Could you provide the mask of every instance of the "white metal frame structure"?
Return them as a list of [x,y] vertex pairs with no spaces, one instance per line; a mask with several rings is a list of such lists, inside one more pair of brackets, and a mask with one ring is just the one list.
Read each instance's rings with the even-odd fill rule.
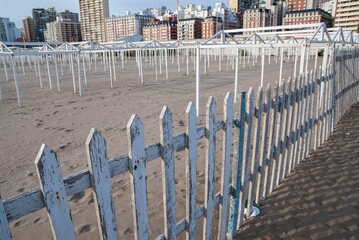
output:
[[[177,59],[179,63],[179,52],[185,52],[188,60],[188,50],[196,53],[196,101],[197,111],[199,111],[199,103],[200,65],[201,57],[206,61],[206,54],[215,51],[219,54],[223,54],[223,51],[235,58],[236,64],[234,90],[235,95],[238,88],[238,60],[240,51],[247,51],[253,57],[261,56],[262,63],[261,78],[261,85],[264,85],[264,61],[265,57],[275,52],[280,59],[280,68],[279,81],[282,81],[282,64],[285,50],[288,56],[300,61],[299,67],[295,65],[294,74],[302,74],[308,70],[308,56],[317,55],[318,49],[326,49],[324,56],[335,53],[332,49],[329,54],[328,43],[333,50],[336,45],[359,44],[359,35],[351,32],[346,32],[339,28],[327,29],[325,23],[315,24],[282,26],[228,30],[221,31],[205,41],[176,41],[160,42],[156,41],[128,42],[123,41],[102,43],[88,42],[69,43],[65,42],[45,43],[36,43],[30,42],[22,43],[14,42],[0,43],[0,58],[4,67],[6,80],[9,81],[7,65],[12,67],[16,90],[18,105],[21,106],[20,86],[16,68],[17,63],[23,65],[26,58],[39,66],[39,58],[46,61],[50,88],[52,89],[52,81],[49,66],[50,59],[55,65],[58,92],[60,92],[60,86],[57,68],[58,61],[63,58],[68,58],[72,68],[73,92],[82,95],[82,81],[81,76],[82,74],[87,85],[87,80],[85,63],[92,61],[91,58],[97,58],[98,53],[102,54],[103,61],[107,61],[109,67],[111,88],[113,88],[113,82],[116,78],[116,68],[114,56],[120,54],[123,68],[124,56],[132,51],[135,53],[137,66],[139,71],[139,78],[144,81],[142,62],[143,57],[150,52],[156,56],[158,54],[165,58],[166,78],[168,80],[167,57],[168,51],[177,51]],[[77,61],[78,77],[78,92],[74,70],[74,57]],[[42,81],[40,73],[39,76],[40,87],[42,87]],[[327,65],[327,59],[323,58],[323,64]],[[157,65],[156,67],[156,81],[157,79]],[[0,87],[0,100],[1,98],[1,85]],[[187,64],[187,75],[188,73],[188,62]],[[178,71],[180,67],[178,62]]]

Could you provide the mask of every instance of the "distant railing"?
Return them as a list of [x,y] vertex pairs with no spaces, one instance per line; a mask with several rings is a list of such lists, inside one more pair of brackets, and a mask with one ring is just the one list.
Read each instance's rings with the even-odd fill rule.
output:
[[[357,46],[334,46],[332,55],[328,54],[329,48],[324,53],[324,64],[321,68],[274,85],[273,89],[269,84],[265,90],[260,87],[256,92],[251,88],[246,92],[239,93],[237,105],[233,106],[233,96],[228,93],[225,98],[223,120],[216,119],[216,102],[211,96],[206,107],[206,128],[197,128],[196,107],[190,102],[186,110],[187,132],[173,136],[172,115],[168,107],[163,108],[160,118],[161,141],[146,147],[144,143],[144,127],[139,117],[135,114],[130,118],[127,128],[128,154],[108,160],[105,140],[98,131],[92,129],[86,142],[89,169],[63,179],[57,154],[43,144],[35,161],[41,187],[0,202],[0,239],[10,239],[11,235],[8,223],[33,212],[45,207],[49,215],[55,239],[76,239],[68,201],[68,197],[89,188],[93,189],[99,224],[99,230],[103,239],[118,239],[116,217],[111,188],[111,178],[129,171],[131,176],[132,200],[134,215],[134,234],[136,239],[149,239],[146,175],[146,163],[161,158],[164,199],[164,233],[157,239],[174,239],[185,230],[188,239],[196,239],[197,220],[203,217],[203,239],[209,239],[213,236],[214,210],[219,205],[218,239],[232,238],[246,217],[250,216],[254,209],[253,204],[260,204],[293,170],[310,152],[316,149],[328,138],[336,123],[347,110],[358,100],[359,50]],[[188,153],[185,163],[186,175],[186,215],[181,221],[176,221],[175,171],[174,152],[185,149]],[[196,207],[196,185],[197,141],[206,138],[205,196],[203,205]],[[222,161],[221,189],[219,193],[214,192],[214,172],[216,161]],[[218,131],[223,132],[223,160],[216,159],[216,136]],[[231,172],[230,157],[233,150],[235,154]]]

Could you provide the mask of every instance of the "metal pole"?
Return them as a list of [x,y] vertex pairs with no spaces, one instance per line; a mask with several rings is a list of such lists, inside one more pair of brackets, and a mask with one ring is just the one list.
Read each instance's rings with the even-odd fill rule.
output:
[[200,73],[200,48],[201,47],[197,46],[196,51],[196,102],[197,118],[199,115],[199,89]]
[[21,107],[20,89],[19,83],[20,82],[18,82],[16,66],[15,56],[12,56],[13,74],[15,82],[16,93],[18,102],[18,106]]

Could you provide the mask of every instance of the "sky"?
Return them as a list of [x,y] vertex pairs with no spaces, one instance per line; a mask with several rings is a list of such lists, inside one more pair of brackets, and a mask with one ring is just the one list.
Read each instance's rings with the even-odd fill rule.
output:
[[[79,0],[0,0],[0,17],[5,17],[10,18],[10,21],[14,22],[18,28],[22,28],[22,19],[26,16],[31,16],[31,9],[39,7],[44,8],[48,8],[54,6],[58,12],[65,10],[68,10],[79,13]],[[138,12],[146,8],[154,8],[158,7],[162,5],[170,9],[174,10],[176,7],[176,0],[109,0],[110,10],[110,15],[124,15],[126,11],[130,11],[134,13]],[[229,0],[179,0],[179,5],[184,6],[189,3],[200,4],[213,7],[216,2],[224,2],[228,7]]]

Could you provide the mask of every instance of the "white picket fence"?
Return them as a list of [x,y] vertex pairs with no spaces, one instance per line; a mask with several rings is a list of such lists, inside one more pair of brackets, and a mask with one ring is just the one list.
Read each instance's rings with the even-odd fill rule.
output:
[[[105,140],[98,131],[92,129],[86,142],[89,169],[67,177],[63,178],[57,154],[44,144],[35,160],[40,184],[40,188],[13,197],[4,201],[0,199],[0,239],[12,239],[8,223],[42,208],[47,208],[55,239],[76,239],[68,201],[68,197],[89,188],[93,190],[98,217],[99,229],[102,239],[118,239],[116,216],[111,189],[111,178],[129,171],[131,179],[134,231],[135,239],[149,239],[149,231],[146,176],[146,163],[156,159],[161,159],[164,200],[164,233],[157,239],[174,239],[185,230],[187,239],[195,239],[198,220],[203,217],[203,239],[212,239],[214,224],[213,218],[215,208],[219,205],[218,239],[233,238],[238,228],[253,209],[253,203],[260,204],[293,170],[310,152],[318,148],[328,137],[339,119],[358,98],[358,70],[359,47],[336,49],[334,56],[329,65],[273,86],[268,85],[266,89],[259,88],[256,93],[252,88],[247,92],[238,93],[237,105],[233,106],[233,97],[229,92],[226,96],[223,105],[223,120],[216,118],[216,102],[211,96],[207,104],[205,128],[197,128],[196,107],[190,102],[186,110],[187,132],[173,136],[172,115],[169,107],[164,107],[160,116],[161,142],[146,146],[144,142],[144,127],[139,117],[135,114],[130,118],[127,128],[128,154],[108,160]],[[187,150],[186,169],[186,215],[181,221],[176,221],[175,171],[174,156],[175,152],[183,149]],[[202,138],[206,138],[205,187],[204,204],[196,209],[196,183],[197,143]],[[216,161],[222,161],[221,189],[219,193],[214,192],[214,173]],[[223,134],[223,159],[216,159],[216,136],[220,130]],[[235,152],[231,167],[231,152]]]

